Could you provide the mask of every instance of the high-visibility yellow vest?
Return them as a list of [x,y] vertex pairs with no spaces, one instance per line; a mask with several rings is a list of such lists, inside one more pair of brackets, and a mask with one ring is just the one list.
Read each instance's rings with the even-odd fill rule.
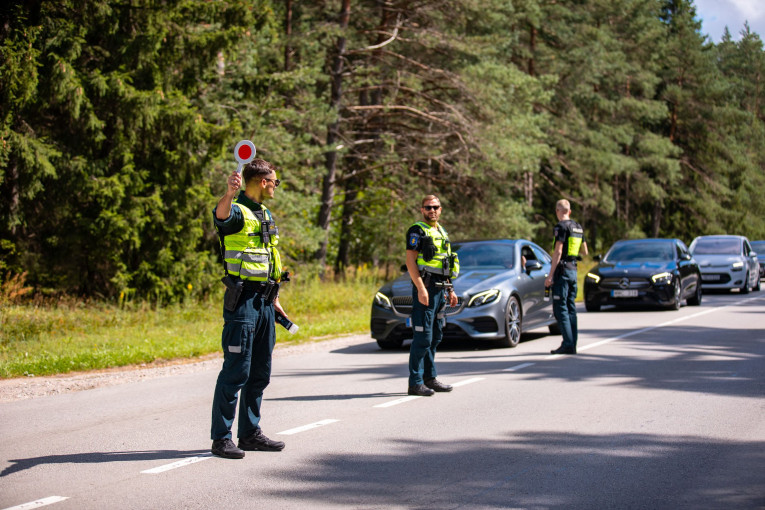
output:
[[584,232],[582,226],[573,220],[566,220],[559,222],[566,225],[566,230],[568,234],[567,241],[562,256],[563,260],[570,259],[574,259],[578,257],[584,237]]
[[[455,278],[459,275],[459,261],[456,253],[452,255],[451,246],[447,233],[440,225],[433,227],[423,222],[418,222],[413,225],[419,226],[424,232],[426,237],[431,237],[433,241],[436,251],[435,256],[429,261],[425,261],[423,255],[422,250],[418,253],[417,264],[420,272],[425,271],[440,276]],[[445,261],[452,261],[447,263],[445,268]]]
[[[276,281],[281,280],[282,266],[279,253],[276,247],[278,243],[278,234],[271,235],[268,245],[264,245],[261,238],[261,222],[253,211],[240,203],[236,203],[244,215],[244,226],[239,232],[224,236],[224,260],[227,274],[249,281],[266,281],[270,278]],[[271,215],[267,208],[261,205],[264,219],[271,220]]]

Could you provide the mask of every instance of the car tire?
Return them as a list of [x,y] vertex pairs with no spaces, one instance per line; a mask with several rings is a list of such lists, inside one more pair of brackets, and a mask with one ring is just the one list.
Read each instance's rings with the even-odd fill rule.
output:
[[756,284],[754,288],[753,286],[753,291],[760,291],[761,289],[761,282],[759,276],[756,281]]
[[403,339],[397,339],[399,340],[391,339],[377,339],[378,346],[384,350],[389,350],[400,349],[403,343]]
[[551,335],[561,335],[561,330],[559,325],[556,321],[555,323],[549,325],[548,328]]
[[502,347],[513,347],[517,346],[520,340],[522,329],[522,316],[520,303],[515,296],[511,296],[508,300],[505,312],[505,319],[504,323],[505,331],[505,337],[499,340],[498,344]]
[[690,306],[700,306],[702,299],[702,292],[700,280],[696,286],[696,290],[693,296],[687,299],[687,304]]
[[751,288],[749,284],[750,277],[749,272],[747,272],[744,281],[744,283],[740,291],[741,294],[749,294]]
[[600,311],[601,307],[602,306],[598,303],[589,301],[585,301],[585,307],[586,311],[591,312],[596,312]]

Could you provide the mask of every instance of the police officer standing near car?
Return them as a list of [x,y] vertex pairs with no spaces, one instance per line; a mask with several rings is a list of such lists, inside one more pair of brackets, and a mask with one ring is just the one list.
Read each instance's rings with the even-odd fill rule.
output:
[[451,279],[457,277],[459,270],[459,264],[456,253],[452,253],[448,235],[438,222],[442,211],[440,201],[435,195],[428,195],[421,201],[421,210],[423,221],[412,224],[407,233],[406,266],[413,283],[413,306],[411,320],[413,339],[410,349],[408,395],[430,396],[437,392],[452,392],[452,386],[438,382],[435,361],[437,347],[442,339],[442,330],[445,323],[444,309],[447,302],[451,306],[456,306],[458,301],[451,284]]
[[[218,376],[213,399],[211,433],[213,454],[224,458],[239,459],[245,457],[245,450],[280,451],[286,446],[283,442],[271,440],[263,434],[259,425],[263,392],[270,381],[272,353],[275,344],[274,313],[279,313],[286,316],[278,298],[279,283],[282,279],[282,268],[278,249],[278,232],[270,212],[261,202],[274,197],[275,189],[280,183],[273,165],[261,159],[255,159],[245,165],[241,175],[235,171],[228,177],[227,190],[213,211],[215,225],[221,239],[225,272],[223,281],[226,286],[224,298],[222,345],[224,352],[223,366]],[[237,394],[239,390],[238,446],[233,443],[231,430],[237,407]],[[245,188],[234,201],[244,179]]]
[[576,350],[578,334],[577,317],[575,301],[577,293],[577,262],[580,258],[579,254],[581,249],[586,256],[588,251],[582,226],[578,223],[570,219],[571,207],[568,200],[563,199],[556,202],[556,215],[559,221],[554,228],[554,247],[552,256],[551,271],[545,281],[545,287],[552,287],[553,311],[561,332],[563,339],[560,347],[550,352],[554,354],[576,354]]

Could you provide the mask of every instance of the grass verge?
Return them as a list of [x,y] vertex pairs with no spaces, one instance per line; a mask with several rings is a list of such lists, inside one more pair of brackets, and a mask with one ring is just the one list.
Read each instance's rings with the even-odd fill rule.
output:
[[[0,378],[48,375],[145,363],[161,360],[196,357],[219,351],[222,326],[222,289],[221,294],[206,301],[194,301],[155,309],[148,304],[67,303],[55,306],[7,305],[0,307]],[[369,276],[343,282],[321,282],[317,279],[286,284],[281,293],[280,301],[292,320],[300,327],[293,336],[277,324],[277,343],[302,343],[318,337],[368,332],[371,298],[379,283],[376,278]]]

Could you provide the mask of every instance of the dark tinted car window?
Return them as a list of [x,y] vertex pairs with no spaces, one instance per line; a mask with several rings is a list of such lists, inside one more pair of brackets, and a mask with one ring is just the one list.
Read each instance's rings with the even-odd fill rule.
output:
[[462,267],[476,266],[481,267],[494,267],[509,268],[513,267],[514,259],[514,246],[509,244],[489,243],[469,243],[462,245],[455,245],[453,249],[458,253],[460,265]]
[[731,238],[725,239],[717,239],[707,238],[697,240],[693,249],[693,254],[739,254],[741,249],[738,239]]
[[647,243],[633,243],[615,244],[607,254],[604,260],[608,262],[643,261],[667,261],[674,260],[674,245],[669,243],[645,242]]

